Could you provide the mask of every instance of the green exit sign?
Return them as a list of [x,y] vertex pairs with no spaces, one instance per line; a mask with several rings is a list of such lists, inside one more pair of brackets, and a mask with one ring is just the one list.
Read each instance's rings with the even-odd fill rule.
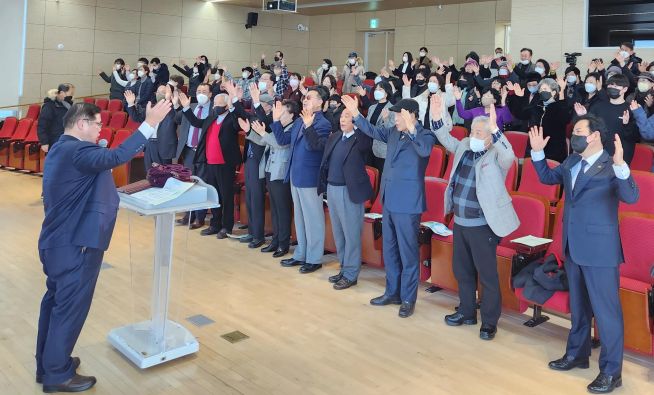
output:
[[375,29],[378,28],[379,20],[375,18],[371,18],[369,22],[369,26],[371,29]]

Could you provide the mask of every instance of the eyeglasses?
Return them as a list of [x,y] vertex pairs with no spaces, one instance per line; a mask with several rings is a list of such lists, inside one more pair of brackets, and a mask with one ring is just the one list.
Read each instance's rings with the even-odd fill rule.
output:
[[102,122],[98,122],[88,119],[83,119],[81,120],[86,121],[90,124],[93,124],[99,128],[102,128],[103,124]]

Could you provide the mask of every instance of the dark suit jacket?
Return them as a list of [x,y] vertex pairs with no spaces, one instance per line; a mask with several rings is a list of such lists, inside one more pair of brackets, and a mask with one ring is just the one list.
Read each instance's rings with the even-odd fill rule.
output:
[[161,63],[160,66],[159,70],[156,71],[155,74],[154,89],[156,90],[158,86],[167,84],[169,80],[170,75],[168,67],[165,63]]
[[114,227],[118,208],[119,200],[111,173],[111,169],[128,161],[144,148],[147,139],[138,130],[115,149],[102,148],[94,144],[64,134],[48,153],[48,159],[44,169],[43,188],[45,216],[38,244],[39,250],[67,246],[76,246],[94,248],[104,250],[108,248]]
[[533,161],[535,168],[542,183],[551,185],[564,184],[565,200],[563,223],[563,248],[568,250],[574,263],[585,266],[616,266],[624,261],[618,226],[618,202],[635,203],[639,198],[639,190],[631,175],[627,180],[618,179],[613,169],[611,158],[605,150],[600,157],[586,172],[583,178],[578,178],[573,191],[571,169],[583,159],[577,154],[572,154],[560,165],[551,170],[545,160]]
[[[171,109],[166,116],[158,126],[157,131],[157,150],[161,159],[172,159],[176,157],[177,141],[177,125],[175,121],[176,111]],[[133,106],[127,107],[127,111],[130,118],[137,122],[145,122],[145,109],[137,104]]]
[[[238,102],[234,104],[234,109],[226,115],[221,126],[219,138],[223,156],[226,164],[237,167],[242,163],[242,158],[238,142],[238,133],[240,130],[238,123],[238,118],[247,118],[247,114],[244,110],[241,104]],[[205,120],[198,119],[190,109],[182,112],[191,125],[202,129],[197,151],[194,159],[194,163],[206,163],[207,133],[210,127],[218,118],[213,111],[209,115]]]
[[[245,142],[243,156],[243,162],[245,163],[246,171],[246,177],[252,180],[259,180],[259,168],[261,160],[265,152],[266,146],[264,145],[253,144],[250,140],[246,139]],[[270,125],[272,122],[272,116],[266,114],[261,105],[260,105],[254,109],[254,116],[250,118],[250,122],[257,120],[265,124],[267,132],[271,133]],[[251,149],[253,153],[253,158],[248,158],[248,152]],[[257,133],[253,131],[245,131],[249,133]],[[253,178],[253,174],[257,174],[257,176]]]
[[149,76],[139,79],[140,83],[138,89],[136,93],[137,97],[137,104],[144,107],[147,105],[147,102],[154,102],[156,88],[154,84]]
[[[354,134],[346,141],[347,147],[347,153],[343,165],[343,170],[345,177],[345,183],[351,201],[355,203],[362,203],[373,198],[373,189],[365,168],[367,159],[372,146],[372,139],[364,134],[360,130],[356,130]],[[339,130],[331,134],[328,139],[325,148],[320,169],[320,176],[318,186],[318,194],[326,192],[327,188],[330,157],[336,145],[342,138],[343,132]]]

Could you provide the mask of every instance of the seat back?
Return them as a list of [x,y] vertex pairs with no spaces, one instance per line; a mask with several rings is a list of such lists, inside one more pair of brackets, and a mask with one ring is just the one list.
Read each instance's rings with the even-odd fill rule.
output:
[[458,126],[454,125],[450,133],[451,135],[460,141],[464,139],[464,138],[468,136],[468,129],[462,126]]
[[101,111],[102,110],[107,110],[109,101],[108,99],[100,98],[95,100],[95,105],[99,107]]
[[375,85],[374,79],[365,79],[362,84],[362,85],[367,86],[371,88],[373,88]]
[[432,177],[441,178],[445,161],[445,156],[446,152],[443,146],[434,145],[432,149],[428,164],[426,170],[426,177]]
[[186,85],[182,85],[180,88],[180,89],[184,94],[188,95],[188,86]]
[[651,171],[654,164],[654,147],[646,144],[636,144],[634,156],[630,165],[631,170]]
[[381,190],[380,190],[376,197],[375,201],[372,206],[370,212],[373,213],[382,214],[383,212],[382,195]]
[[121,144],[128,138],[130,137],[133,132],[133,131],[126,129],[120,129],[115,132],[115,133],[112,140],[110,146],[109,144],[109,148],[115,148]]
[[24,140],[25,138],[29,133],[31,127],[34,122],[31,118],[24,118],[19,121],[15,131],[12,137],[12,140]]
[[139,128],[141,123],[139,123],[135,121],[130,117],[128,117],[125,125],[124,128],[129,130],[132,131],[133,131]]
[[112,112],[110,120],[108,124],[109,127],[115,129],[119,129],[124,128],[125,124],[127,121],[127,113],[120,111]]
[[373,196],[370,201],[366,202],[365,208],[371,208],[376,198],[377,194],[379,190],[379,173],[378,169],[370,166],[366,166],[366,171],[369,177],[373,190]]
[[505,180],[505,184],[507,191],[512,192],[510,191],[515,191],[517,186],[518,170],[518,161],[514,159],[514,164],[510,167],[507,173]]
[[447,180],[449,180],[453,165],[454,161],[454,154],[448,154],[446,158],[447,164],[447,165],[444,172],[443,173],[443,178]]
[[99,135],[98,140],[99,141],[103,139],[107,141],[109,147],[111,146],[113,137],[113,129],[110,127],[103,127],[100,131]]
[[23,141],[26,143],[36,143],[39,141],[38,138],[37,127],[38,129],[38,120],[37,120],[32,123],[28,133]]
[[34,121],[38,119],[40,112],[41,109],[41,105],[37,104],[33,104],[28,107],[27,115],[24,117],[27,118],[34,120]]
[[638,201],[633,204],[628,204],[620,201],[619,210],[621,212],[636,212],[654,215],[654,173],[647,171],[639,171],[635,170],[630,172],[637,186],[638,186],[640,196]]
[[123,109],[123,104],[121,100],[117,99],[110,99],[108,103],[108,111],[112,112],[112,113],[116,112],[124,110]]
[[18,124],[18,119],[15,117],[7,117],[4,121],[4,122],[1,129],[0,130],[0,139],[7,139],[12,137],[15,131]]
[[654,264],[654,239],[651,237],[643,237],[643,235],[651,236],[654,232],[654,215],[635,213],[624,213],[620,215],[620,222],[619,229],[621,238],[624,257],[624,264],[620,266],[620,275],[632,279],[652,284],[651,270]]
[[315,85],[316,84],[312,77],[308,76],[304,78],[306,79],[305,80],[304,85],[306,87],[310,87]]
[[513,206],[516,212],[520,222],[519,227],[507,236],[502,238],[500,245],[511,249],[515,249],[515,243],[510,242],[513,239],[529,235],[540,237],[545,237],[549,228],[549,201],[543,197],[519,192],[511,192]]
[[[524,159],[518,191],[530,193],[544,197],[552,203],[559,201],[561,185],[547,185],[540,182],[538,175],[530,158]],[[553,168],[560,164],[556,161],[547,159],[548,167]]]
[[427,209],[421,216],[421,222],[430,221],[434,221],[442,223],[445,223],[446,218],[444,206],[444,199],[445,191],[448,185],[447,181],[446,181],[441,178],[429,177],[425,177],[425,196],[427,204]]
[[101,118],[102,125],[105,126],[105,127],[109,125],[111,118],[111,114],[110,112],[106,110],[102,110],[100,114]]
[[512,147],[516,157],[521,158],[526,157],[526,153],[529,140],[529,136],[528,133],[512,131],[508,131],[504,133],[504,134],[510,143]]
[[337,92],[340,96],[342,93],[344,82],[345,81],[341,79],[337,81],[337,87],[336,85]]
[[562,233],[563,227],[564,201],[562,199],[557,205],[556,212],[554,218],[554,225],[552,234],[550,237],[553,241],[549,246],[547,250],[546,254],[554,254],[562,261],[566,260],[563,249]]
[[83,99],[84,103],[95,104],[95,99],[91,97],[87,97]]

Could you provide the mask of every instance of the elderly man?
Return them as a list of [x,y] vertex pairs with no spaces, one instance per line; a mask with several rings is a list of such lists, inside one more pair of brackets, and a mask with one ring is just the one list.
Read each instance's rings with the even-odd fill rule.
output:
[[381,193],[383,204],[383,251],[386,276],[386,289],[384,295],[370,300],[371,305],[380,306],[392,304],[400,305],[399,315],[402,319],[410,316],[414,313],[419,277],[419,256],[418,233],[421,214],[426,210],[425,189],[424,177],[432,148],[436,141],[436,136],[428,130],[423,128],[418,120],[419,105],[414,99],[403,99],[389,109],[400,114],[395,117],[395,126],[387,128],[374,126],[358,112],[358,101],[348,96],[343,96],[342,100],[349,112],[353,115],[356,127],[365,134],[387,144],[387,156],[382,177]]
[[444,199],[446,213],[454,213],[453,270],[459,286],[460,305],[458,311],[445,317],[445,323],[451,326],[472,325],[477,324],[476,299],[477,277],[483,288],[481,307],[481,318],[480,339],[489,340],[494,339],[501,312],[501,298],[497,268],[496,249],[502,237],[506,236],[519,227],[519,221],[505,186],[505,177],[516,159],[511,145],[498,127],[494,105],[489,110],[490,117],[480,116],[473,119],[470,137],[459,141],[440,127],[443,103],[441,96],[431,96],[432,127],[441,143],[453,156],[453,165]]

